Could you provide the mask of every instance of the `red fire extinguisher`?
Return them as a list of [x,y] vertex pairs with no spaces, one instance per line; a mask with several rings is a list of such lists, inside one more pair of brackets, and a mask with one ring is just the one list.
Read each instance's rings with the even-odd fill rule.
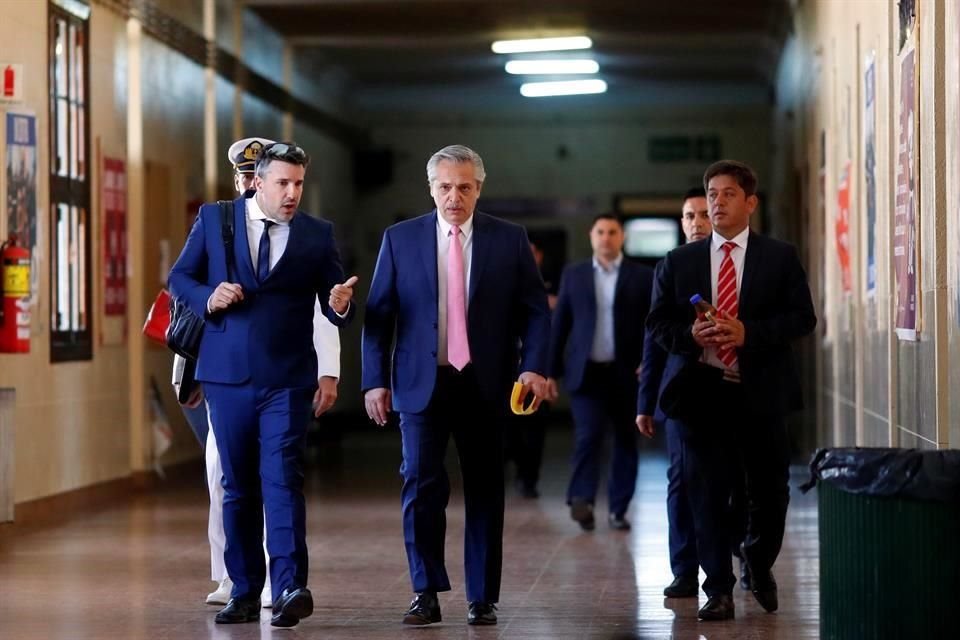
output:
[[2,283],[2,306],[0,306],[0,352],[11,353],[28,353],[30,346],[30,312],[29,301],[30,279],[30,252],[26,249],[16,245],[16,234],[11,234],[8,241],[0,245],[0,283]]
[[12,66],[8,65],[4,70],[3,75],[3,97],[13,97],[15,93],[15,73]]

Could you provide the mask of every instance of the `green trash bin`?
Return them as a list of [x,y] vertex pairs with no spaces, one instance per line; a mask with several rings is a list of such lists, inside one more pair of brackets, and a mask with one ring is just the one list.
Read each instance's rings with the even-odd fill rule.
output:
[[820,631],[823,640],[898,640],[960,638],[960,451],[926,451],[887,449],[836,449],[819,451],[810,466],[818,488],[820,560]]

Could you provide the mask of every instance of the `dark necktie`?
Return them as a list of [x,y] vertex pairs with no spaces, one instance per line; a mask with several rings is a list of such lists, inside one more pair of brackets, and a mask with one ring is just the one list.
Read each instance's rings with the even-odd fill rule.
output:
[[270,242],[269,229],[277,223],[264,218],[264,229],[259,243],[257,263],[257,278],[260,283],[264,282],[268,275],[270,270]]

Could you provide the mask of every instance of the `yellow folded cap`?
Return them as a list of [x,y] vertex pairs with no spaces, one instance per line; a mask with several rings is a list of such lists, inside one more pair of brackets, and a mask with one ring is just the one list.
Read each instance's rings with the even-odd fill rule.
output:
[[525,392],[523,383],[518,381],[514,383],[510,400],[510,409],[516,415],[530,415],[537,411],[540,404],[540,400],[535,394],[529,404],[525,407],[525,401],[530,392]]

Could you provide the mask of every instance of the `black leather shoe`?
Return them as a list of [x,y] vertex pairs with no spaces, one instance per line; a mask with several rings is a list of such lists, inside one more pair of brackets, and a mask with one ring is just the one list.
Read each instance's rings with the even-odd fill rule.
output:
[[623,531],[628,531],[632,528],[630,522],[621,515],[611,513],[608,517],[609,526],[612,530]]
[[288,588],[283,591],[281,595],[273,604],[273,614],[271,620],[271,625],[277,627],[293,627],[302,619],[308,617],[313,613],[314,605],[311,592],[305,588]]
[[772,572],[768,569],[761,571],[753,564],[746,550],[745,546],[741,543],[740,552],[745,564],[746,564],[750,575],[750,587],[753,594],[758,603],[768,612],[775,612],[778,608],[778,588]]
[[722,594],[709,597],[706,603],[698,612],[698,619],[705,621],[716,621],[732,619],[735,617],[735,611],[734,602],[731,595],[727,594]]
[[697,597],[699,592],[699,586],[697,576],[678,576],[663,590],[663,595],[668,598],[684,598]]
[[740,561],[740,585],[742,590],[747,591],[751,591],[751,577],[749,568],[745,560],[741,556]]
[[469,602],[467,620],[468,625],[497,625],[496,605],[491,603],[479,602]]
[[442,621],[441,611],[436,593],[430,592],[418,592],[411,602],[410,606],[403,619],[403,624],[421,626]]
[[235,624],[259,621],[260,617],[260,600],[258,595],[251,598],[231,598],[225,607],[218,612],[215,617],[215,623],[220,624]]
[[595,520],[593,512],[593,505],[589,502],[581,498],[573,498],[570,504],[570,512],[571,518],[580,524],[581,528],[585,531],[593,531],[595,528]]

